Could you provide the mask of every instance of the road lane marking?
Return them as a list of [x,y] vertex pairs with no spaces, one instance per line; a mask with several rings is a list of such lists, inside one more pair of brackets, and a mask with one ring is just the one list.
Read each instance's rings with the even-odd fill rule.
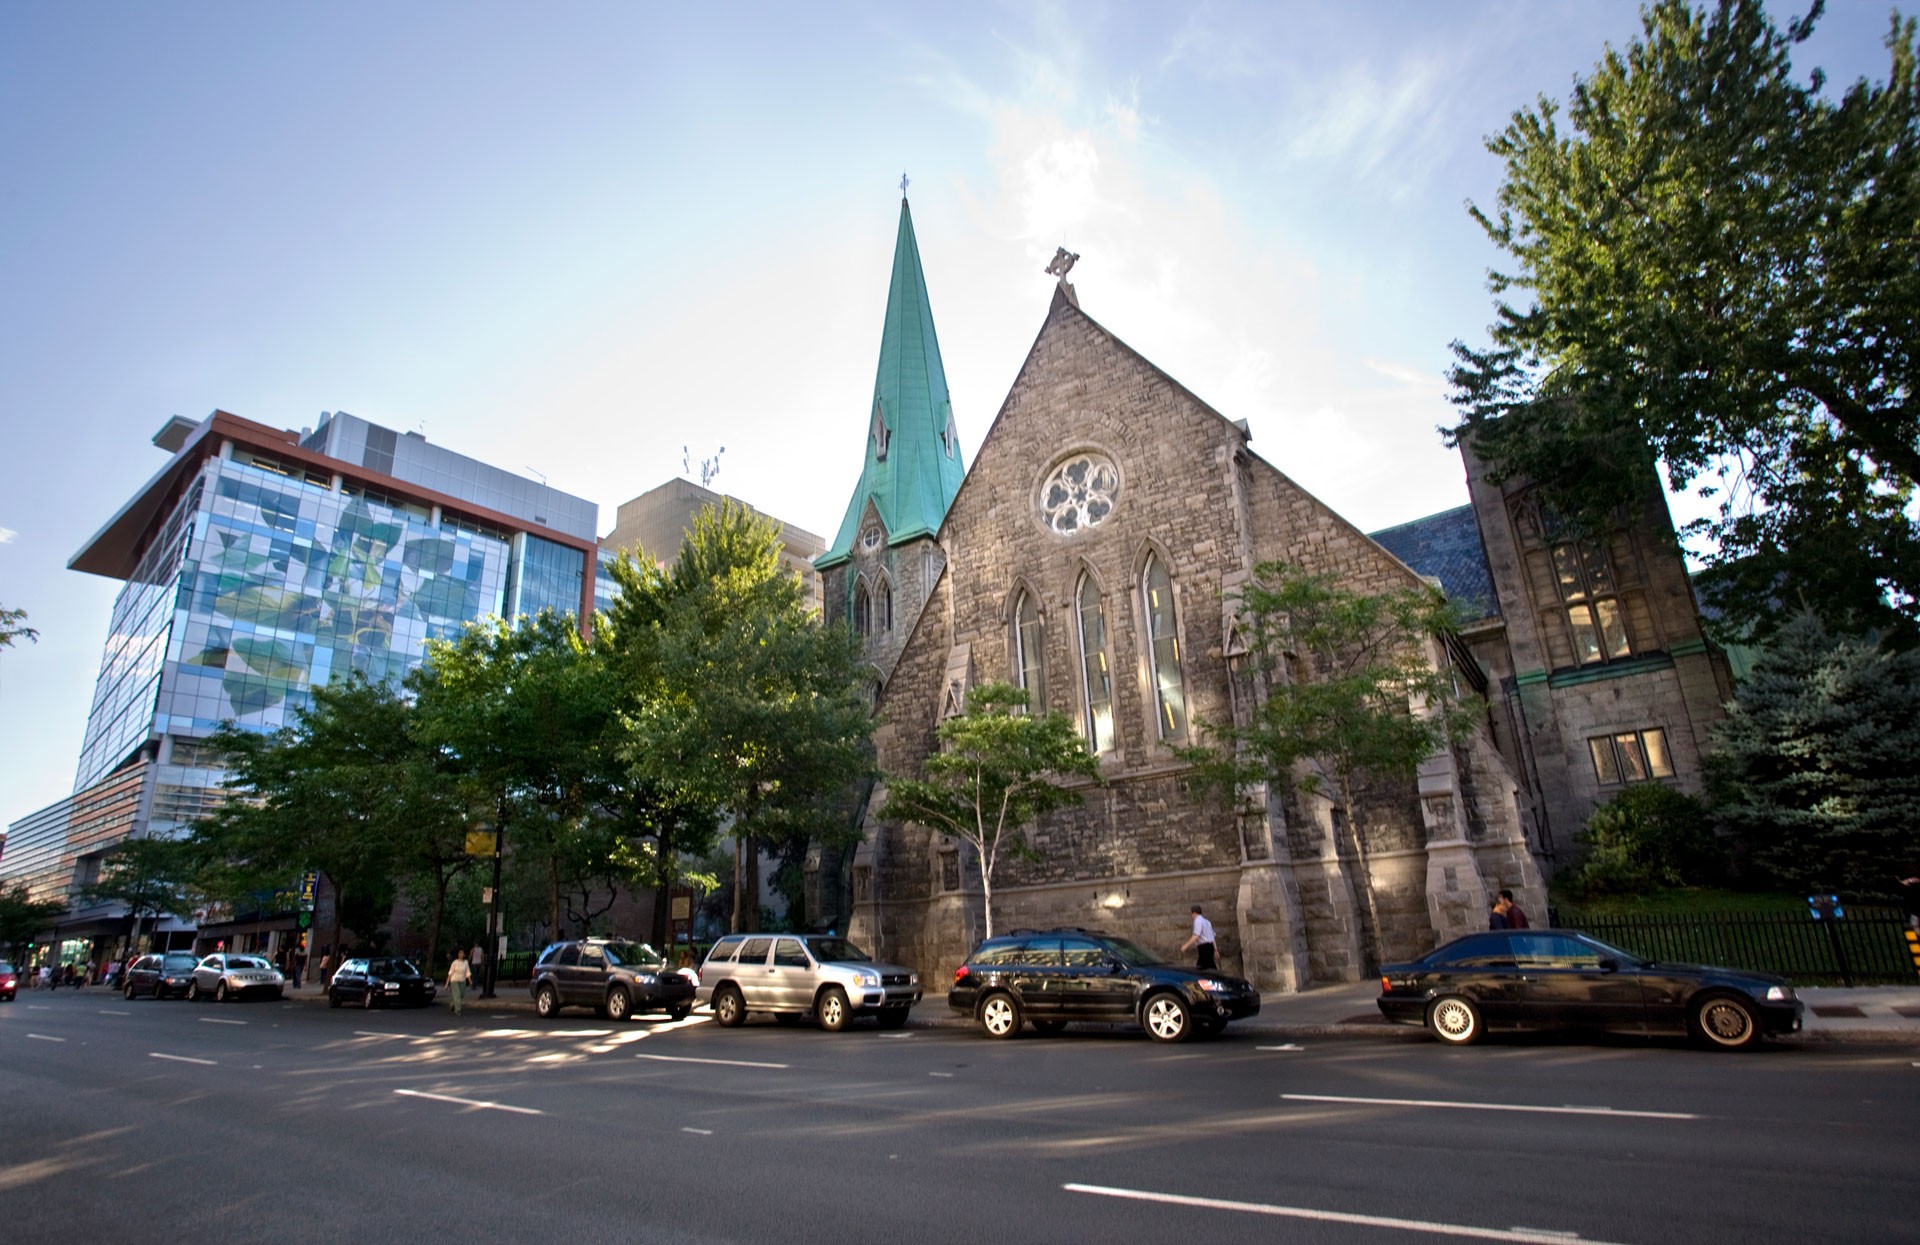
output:
[[1428,1234],[1540,1245],[1564,1245],[1572,1239],[1587,1245],[1608,1245],[1570,1232],[1527,1228],[1497,1229],[1435,1222],[1180,1195],[1102,1186],[1069,1183],[1062,1186],[1066,1191],[1129,1200],[1352,1225],[1394,1229]]
[[167,1054],[156,1052],[150,1052],[150,1057],[163,1060],[188,1063],[206,1066],[217,1066],[215,1061],[208,1059]]
[[532,1115],[544,1115],[542,1110],[516,1106],[487,1101],[477,1100],[408,1089],[396,1089],[392,1091],[397,1095],[420,1098],[478,1108],[498,1110],[514,1113]]
[[885,1033],[880,1036],[890,1039],[899,1039],[910,1038],[916,1035],[910,1033]]
[[656,1061],[770,1069],[789,1069],[789,1064],[781,1063],[675,1056],[641,1053],[636,1053],[635,1058]]
[[201,1023],[211,1023],[233,1025],[245,1025],[250,1023],[244,1020],[206,1017],[199,1018]]
[[27,1007],[31,1010],[51,1010],[50,1005],[44,1005],[28,1004]]
[[1265,1051],[1277,1051],[1296,1052],[1305,1050],[1302,1046],[1292,1043],[1278,1045],[1260,1045],[1255,1047],[1256,1050]]
[[1289,1100],[1366,1105],[1378,1105],[1492,1111],[1682,1120],[1698,1120],[1702,1118],[1699,1114],[1617,1109],[1608,1107],[1548,1106],[1465,1102],[1459,1101],[1356,1097],[1304,1094],[1282,1094],[1281,1099]]
[[132,1013],[119,1010],[99,1009],[98,1014],[104,1015],[125,1016]]
[[680,1131],[687,1133],[704,1136],[709,1136],[713,1135],[713,1130],[688,1127],[683,1126]]
[[941,1072],[935,1071],[928,1074],[931,1077],[952,1078],[957,1074],[950,1072]]
[[419,1035],[365,1031],[353,1031],[355,1036],[371,1038],[398,1039],[404,1039],[424,1035]]
[[68,1039],[62,1037],[38,1034],[29,1032],[26,1036],[31,1039],[53,1042],[64,1042]]

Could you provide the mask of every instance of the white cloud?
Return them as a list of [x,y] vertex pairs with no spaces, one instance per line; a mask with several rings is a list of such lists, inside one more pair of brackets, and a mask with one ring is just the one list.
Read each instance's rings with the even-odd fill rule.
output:
[[19,533],[13,529],[5,527],[0,527],[0,545],[9,544],[13,543]]

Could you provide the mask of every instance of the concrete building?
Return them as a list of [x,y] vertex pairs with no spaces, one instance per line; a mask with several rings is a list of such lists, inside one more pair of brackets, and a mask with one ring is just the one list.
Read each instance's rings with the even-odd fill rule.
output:
[[[0,885],[25,882],[35,899],[67,900],[97,876],[105,852],[128,836],[175,834],[219,803],[224,774],[203,742],[224,721],[268,731],[288,723],[314,686],[349,672],[394,682],[422,660],[428,639],[451,636],[476,618],[554,610],[581,614],[592,607],[597,508],[593,503],[344,413],[327,414],[312,430],[282,430],[218,411],[199,423],[174,417],[153,438],[169,460],[72,558],[70,568],[125,581],[114,608],[71,797],[12,824]],[[123,915],[109,908],[76,908],[58,927],[67,952],[90,958],[125,931]],[[191,945],[196,929],[183,913],[163,922],[154,934],[161,945]],[[229,928],[236,946],[251,947],[261,929]]]
[[[758,510],[739,499],[720,494],[683,478],[675,478],[617,506],[614,528],[598,542],[603,559],[638,548],[660,564],[671,564],[699,512],[709,507],[718,508],[729,500],[758,515]],[[817,610],[821,605],[821,579],[813,560],[826,550],[821,537],[768,515],[779,527],[781,566],[800,577],[807,606]]]

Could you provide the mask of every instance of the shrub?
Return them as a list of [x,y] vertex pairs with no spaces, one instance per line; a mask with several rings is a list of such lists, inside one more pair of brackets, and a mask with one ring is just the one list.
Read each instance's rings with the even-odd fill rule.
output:
[[1724,873],[1725,853],[1712,831],[1703,802],[1691,795],[1656,782],[1630,786],[1608,803],[1596,809],[1576,839],[1586,850],[1581,865],[1562,880],[1562,888],[1574,897],[1633,892],[1688,885],[1708,885],[1719,881]]

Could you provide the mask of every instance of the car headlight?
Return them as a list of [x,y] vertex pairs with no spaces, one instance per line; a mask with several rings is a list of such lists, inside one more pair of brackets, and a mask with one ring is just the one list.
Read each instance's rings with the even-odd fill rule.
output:
[[1204,992],[1227,992],[1230,988],[1226,983],[1215,979],[1202,977],[1198,979],[1197,984]]
[[909,978],[909,984],[915,987],[920,986],[920,975],[916,972],[911,972]]
[[657,979],[655,974],[651,973],[636,973],[635,980],[638,984],[650,986],[655,984]]
[[1768,988],[1765,997],[1767,1001],[1779,1002],[1792,1000],[1794,996],[1791,987],[1776,985]]
[[864,970],[856,970],[855,975],[857,981],[864,986],[878,986],[882,980],[876,971]]

